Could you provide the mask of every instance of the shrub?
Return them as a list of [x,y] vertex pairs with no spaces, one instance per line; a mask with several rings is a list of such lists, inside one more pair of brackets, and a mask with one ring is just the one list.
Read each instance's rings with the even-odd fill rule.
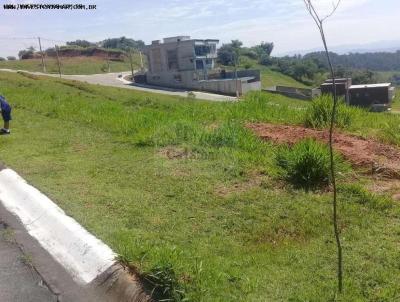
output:
[[0,57],[0,61],[5,61],[6,59],[4,57]]
[[239,124],[231,121],[221,125],[221,126],[209,132],[205,130],[202,134],[200,138],[200,145],[209,147],[220,148],[228,147],[229,148],[237,148],[250,150],[254,147],[253,144],[253,136],[249,135],[249,131]]
[[151,293],[151,297],[157,301],[169,301],[173,302],[184,301],[184,297],[185,293],[184,289],[179,280],[171,264],[162,264],[154,267],[148,272],[142,274],[142,280],[144,281],[145,285]]
[[[297,143],[292,147],[288,147],[286,146],[279,149],[276,159],[279,167],[283,169],[282,174],[285,179],[294,185],[305,189],[306,190],[314,189],[326,186],[330,183],[330,154],[327,146],[312,139],[306,139]],[[335,156],[336,163],[339,158]]]
[[[305,116],[304,120],[304,124],[306,127],[319,128],[324,128],[329,127],[331,120],[333,105],[333,100],[331,96],[327,95],[323,95],[318,98],[314,100],[307,110]],[[348,107],[342,100],[339,100],[337,108],[337,113],[335,122],[336,126],[341,127],[346,127],[350,126],[355,114],[360,109]]]
[[8,55],[7,60],[12,61],[16,60],[16,57],[12,56],[9,56]]

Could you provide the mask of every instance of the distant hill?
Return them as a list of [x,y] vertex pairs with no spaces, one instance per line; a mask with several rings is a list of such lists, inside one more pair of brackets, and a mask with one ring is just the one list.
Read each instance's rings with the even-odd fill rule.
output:
[[[330,50],[338,54],[360,53],[387,52],[395,52],[400,49],[400,40],[396,41],[381,41],[363,44],[351,44],[347,45],[331,46]],[[279,57],[286,56],[301,55],[305,55],[309,53],[322,51],[322,47],[318,47],[318,48],[298,50],[276,54]]]
[[[331,53],[331,57],[333,64],[337,67],[342,67],[348,69],[366,69],[374,71],[400,71],[400,50],[394,52],[377,52],[359,53],[341,54]],[[302,57],[305,60],[311,59],[315,61],[319,62],[327,67],[327,61],[326,56],[324,52],[316,52],[307,54]]]

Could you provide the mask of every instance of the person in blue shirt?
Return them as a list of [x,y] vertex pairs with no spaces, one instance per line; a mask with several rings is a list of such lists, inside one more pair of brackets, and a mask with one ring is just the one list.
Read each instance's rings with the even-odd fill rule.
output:
[[6,134],[10,134],[10,120],[12,119],[11,116],[11,107],[3,96],[0,95],[0,104],[1,114],[4,121],[4,127],[0,129],[0,134],[2,135]]

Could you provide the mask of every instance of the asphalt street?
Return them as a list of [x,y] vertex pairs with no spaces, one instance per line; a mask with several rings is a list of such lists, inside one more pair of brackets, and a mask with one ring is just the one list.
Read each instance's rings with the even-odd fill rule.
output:
[[16,243],[13,236],[13,230],[0,220],[0,302],[50,302],[57,301],[57,296],[50,291],[41,277],[32,266],[30,256],[29,254],[25,254]]

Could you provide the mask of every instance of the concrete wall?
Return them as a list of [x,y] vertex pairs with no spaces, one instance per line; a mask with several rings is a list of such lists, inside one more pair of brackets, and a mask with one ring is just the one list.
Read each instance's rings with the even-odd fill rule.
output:
[[[146,55],[148,56],[149,68],[149,74],[157,74],[161,72],[171,72],[179,70],[181,71],[190,70],[194,70],[194,61],[195,57],[194,50],[194,41],[191,40],[181,41],[182,42],[174,43],[158,44],[149,46],[146,50]],[[178,64],[175,68],[170,69],[168,65],[168,51],[176,51],[177,54]]]
[[366,87],[364,88],[350,88],[349,93],[350,98],[349,99],[349,104],[352,105],[364,107],[369,107],[375,104],[384,104],[391,105],[392,100],[390,96],[390,87]]
[[[238,70],[237,73],[238,78],[249,77],[254,77],[254,81],[260,81],[261,79],[261,75],[260,70],[248,69],[246,70]],[[234,78],[235,76],[235,75],[234,71],[230,71],[225,73],[225,78]]]
[[147,75],[147,83],[153,85],[173,88],[188,89],[202,91],[206,91],[228,95],[236,95],[236,88],[240,95],[244,94],[252,90],[261,90],[261,81],[249,81],[245,79],[224,79],[206,80],[202,80],[198,81],[193,79],[195,76],[195,72],[191,71],[186,72],[182,72],[176,73],[181,76],[182,81],[177,81],[173,79],[173,74],[167,72],[159,73],[158,79],[153,79],[152,76]]
[[302,88],[283,86],[277,86],[268,89],[264,89],[264,91],[268,91],[269,92],[284,95],[293,98],[304,100],[311,100],[321,94],[321,92],[318,88],[310,89],[306,88]]

